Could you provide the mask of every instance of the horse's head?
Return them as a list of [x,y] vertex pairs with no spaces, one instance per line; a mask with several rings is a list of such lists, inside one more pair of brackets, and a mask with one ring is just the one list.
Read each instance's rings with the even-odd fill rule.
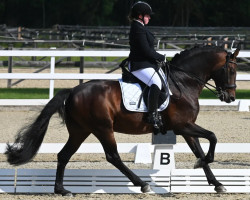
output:
[[223,66],[222,66],[212,74],[211,78],[215,81],[216,87],[217,92],[218,90],[218,95],[221,101],[224,101],[228,103],[235,101],[236,80],[236,69],[237,67],[236,58],[240,50],[240,49],[237,48],[235,52],[233,54],[229,52],[228,52],[226,56],[226,60]]
[[192,83],[192,79],[197,81],[199,86],[198,89],[202,89],[206,85],[208,80],[213,79],[215,83],[216,87],[215,87],[210,84],[209,85],[216,88],[219,99],[228,103],[235,101],[236,79],[236,69],[237,67],[236,58],[240,50],[238,47],[234,53],[228,52],[223,49],[219,47],[211,46],[204,46],[202,47],[198,47],[183,51],[175,56],[172,60],[170,64],[172,67],[169,71],[180,71],[178,78],[183,85],[187,86],[188,85],[184,82],[189,79],[189,85],[194,90],[196,86],[194,80]]

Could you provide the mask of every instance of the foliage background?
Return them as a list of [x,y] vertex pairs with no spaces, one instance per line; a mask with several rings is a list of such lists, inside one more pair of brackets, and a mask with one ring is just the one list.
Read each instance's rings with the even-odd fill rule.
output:
[[[136,1],[132,0],[0,0],[0,24],[5,24],[8,26],[22,26],[32,28],[49,28],[56,24],[71,25],[96,26],[124,26],[128,25],[127,16],[132,4]],[[250,26],[250,0],[184,0],[146,0],[152,7],[155,14],[152,18],[150,25],[155,26],[181,26],[206,27],[213,26],[218,27],[222,26],[229,27],[245,27]]]

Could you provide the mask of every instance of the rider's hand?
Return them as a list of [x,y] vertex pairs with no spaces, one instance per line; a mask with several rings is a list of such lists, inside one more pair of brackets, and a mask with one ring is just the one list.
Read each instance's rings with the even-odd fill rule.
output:
[[166,62],[164,61],[157,61],[157,64],[159,68],[163,68],[166,64]]

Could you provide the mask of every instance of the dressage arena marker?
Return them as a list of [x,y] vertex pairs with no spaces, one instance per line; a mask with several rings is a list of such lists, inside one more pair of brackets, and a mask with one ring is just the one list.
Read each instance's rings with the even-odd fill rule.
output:
[[155,145],[154,156],[153,169],[170,169],[170,170],[175,168],[174,150],[173,148],[176,143],[176,136],[172,130],[170,131],[166,131],[168,132],[164,135],[162,134],[152,135],[152,144]]

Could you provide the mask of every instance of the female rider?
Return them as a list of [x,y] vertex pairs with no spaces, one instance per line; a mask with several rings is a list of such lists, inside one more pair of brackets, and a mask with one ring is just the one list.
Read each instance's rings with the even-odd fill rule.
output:
[[148,109],[149,115],[147,119],[147,122],[154,125],[155,128],[158,128],[162,125],[161,118],[157,110],[158,108],[158,101],[161,89],[162,89],[162,82],[157,72],[158,68],[157,61],[161,62],[165,60],[165,56],[158,53],[154,50],[154,37],[152,33],[145,27],[149,22],[151,18],[150,16],[153,14],[151,6],[147,3],[142,1],[139,1],[134,4],[131,9],[129,16],[131,23],[129,38],[130,49],[129,60],[129,66],[130,72],[140,80],[150,87],[148,97]]

